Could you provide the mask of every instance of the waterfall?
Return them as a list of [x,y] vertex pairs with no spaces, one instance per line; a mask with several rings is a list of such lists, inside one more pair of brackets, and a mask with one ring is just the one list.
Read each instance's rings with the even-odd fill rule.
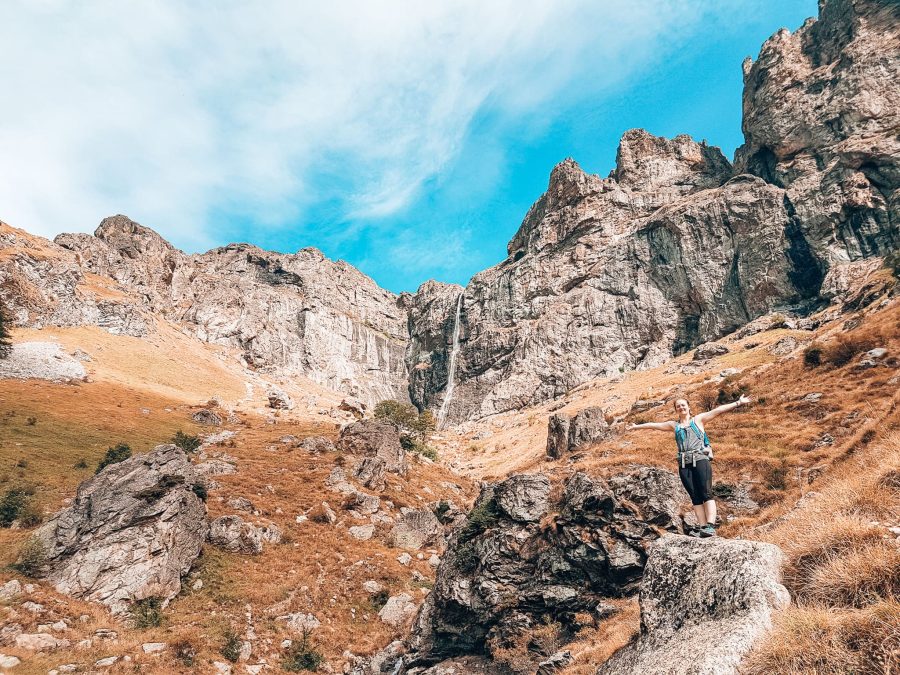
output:
[[439,411],[436,428],[440,429],[443,427],[455,385],[455,373],[457,356],[459,347],[460,317],[462,302],[464,293],[460,293],[456,306],[452,344],[449,361],[447,385],[441,407]]

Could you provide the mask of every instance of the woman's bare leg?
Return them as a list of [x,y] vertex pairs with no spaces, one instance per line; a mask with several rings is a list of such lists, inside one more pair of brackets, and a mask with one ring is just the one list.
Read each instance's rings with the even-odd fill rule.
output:
[[707,502],[706,504],[700,505],[694,505],[693,508],[699,524],[700,526],[704,526],[708,523],[705,506],[711,502]]
[[717,511],[716,502],[713,500],[708,500],[701,507],[705,513],[704,517],[706,522],[710,524],[715,525],[717,516]]

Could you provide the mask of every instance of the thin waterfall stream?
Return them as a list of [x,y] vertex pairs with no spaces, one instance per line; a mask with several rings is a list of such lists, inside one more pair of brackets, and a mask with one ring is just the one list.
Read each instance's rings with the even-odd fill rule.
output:
[[450,354],[448,373],[448,379],[445,393],[438,416],[437,425],[438,430],[443,427],[452,397],[455,384],[455,373],[457,357],[459,346],[460,322],[461,307],[464,293],[460,293],[456,306],[452,344]]

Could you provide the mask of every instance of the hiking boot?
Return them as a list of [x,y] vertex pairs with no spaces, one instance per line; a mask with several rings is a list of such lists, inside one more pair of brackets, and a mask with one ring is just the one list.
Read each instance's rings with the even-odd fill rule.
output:
[[699,529],[699,536],[705,538],[712,537],[716,536],[716,531],[714,526],[708,524],[704,526]]
[[691,529],[687,532],[687,536],[698,538],[702,537],[700,529],[696,529]]

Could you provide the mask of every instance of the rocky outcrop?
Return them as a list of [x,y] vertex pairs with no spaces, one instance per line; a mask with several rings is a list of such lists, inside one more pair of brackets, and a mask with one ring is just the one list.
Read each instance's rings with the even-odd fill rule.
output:
[[135,307],[131,297],[113,288],[114,284],[101,278],[91,278],[81,266],[78,257],[56,245],[0,223],[0,299],[16,324],[34,328],[50,325],[67,327],[85,325],[99,326],[115,334],[143,336],[150,330],[151,321],[146,313]]
[[419,673],[436,663],[462,656],[484,656],[548,618],[571,626],[575,613],[597,613],[605,598],[624,596],[636,592],[646,559],[645,546],[663,531],[679,532],[683,526],[678,514],[679,478],[667,471],[637,466],[614,483],[579,473],[568,479],[560,502],[550,500],[550,482],[542,475],[515,476],[483,489],[467,519],[455,528],[438,569],[433,591],[428,595],[414,622],[405,668]]
[[415,509],[403,507],[390,532],[390,542],[397,547],[417,550],[428,544],[433,544],[440,536],[442,532],[441,524],[430,509]]
[[782,29],[765,42],[756,61],[744,61],[743,128],[746,143],[736,153],[737,170],[749,172],[785,189],[785,201],[792,217],[789,233],[798,256],[807,258],[807,266],[796,265],[794,271],[802,283],[816,284],[824,274],[835,275],[845,263],[896,250],[900,243],[900,203],[897,191],[900,186],[900,111],[896,103],[900,95],[900,5],[890,0],[827,0],[820,3],[819,19],[809,19],[794,34]]
[[199,553],[207,532],[206,507],[194,489],[202,481],[182,450],[173,445],[162,445],[147,454],[113,464],[80,485],[72,505],[58,513],[34,534],[46,558],[41,574],[60,592],[80,598],[104,603],[115,612],[125,612],[133,601],[154,597],[168,601],[180,591],[182,575],[186,574]]
[[153,231],[120,215],[105,219],[93,235],[67,234],[58,236],[54,242],[73,253],[79,269],[112,278],[141,300],[145,307],[174,322],[199,339],[240,349],[249,365],[261,371],[276,371],[282,375],[302,374],[327,387],[346,392],[370,404],[388,398],[407,399],[407,373],[405,364],[406,316],[395,295],[378,287],[372,280],[347,263],[328,260],[320,251],[309,247],[290,255],[261,250],[248,244],[233,244],[198,255],[186,255],[172,246]]
[[258,554],[263,552],[263,542],[268,540],[274,543],[280,541],[281,533],[276,529],[261,527],[245,521],[238,515],[224,515],[211,522],[208,536],[210,543],[229,552],[245,554]]
[[548,422],[548,436],[546,450],[548,458],[554,459],[559,458],[575,450],[601,441],[609,437],[612,433],[611,429],[605,418],[605,411],[598,407],[590,407],[581,410],[573,417],[565,413],[557,413],[551,416]]
[[[343,428],[336,445],[338,451],[361,457],[372,457],[381,459],[384,463],[384,470],[395,473],[406,474],[408,464],[405,451],[400,442],[399,430],[396,425],[386,421],[375,419],[360,420]],[[373,471],[377,474],[377,469],[371,467]]]
[[773,545],[759,542],[718,539],[700,540],[682,536],[665,536],[651,545],[640,592],[641,616],[641,633],[636,642],[622,649],[597,671],[599,675],[626,673],[705,675],[737,674],[742,657],[771,626],[772,613],[789,604],[789,594],[780,581],[781,550]]

